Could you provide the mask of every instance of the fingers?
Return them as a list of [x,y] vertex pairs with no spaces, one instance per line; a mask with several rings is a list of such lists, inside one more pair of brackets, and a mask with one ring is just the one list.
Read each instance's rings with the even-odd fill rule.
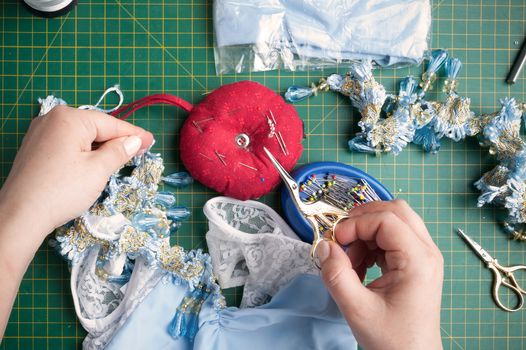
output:
[[95,111],[87,111],[85,112],[90,112],[90,116],[89,119],[95,132],[94,142],[103,142],[120,137],[134,135],[139,136],[141,140],[141,150],[149,147],[153,141],[153,135],[141,128],[133,125],[129,123],[103,113]]
[[70,133],[78,133],[77,138],[82,140],[84,150],[91,150],[91,144],[94,142],[105,142],[116,138],[133,135],[138,136],[141,140],[140,150],[146,150],[153,143],[153,135],[141,128],[101,112],[92,110],[80,110],[65,106],[57,106],[46,115],[47,120],[52,120],[59,123],[69,122],[68,128]]
[[370,241],[375,241],[378,247],[385,251],[401,251],[406,252],[410,255],[418,253],[419,245],[423,245],[417,238],[413,230],[395,214],[389,211],[380,211],[382,212],[368,213],[348,219],[339,223],[336,227],[336,235],[339,242],[345,245],[357,240]]
[[114,117],[98,111],[88,110],[79,110],[77,114],[82,121],[86,123],[89,131],[95,142],[102,142],[119,137],[133,135],[137,135],[142,129],[124,121],[118,119]]
[[403,221],[412,228],[417,235],[419,239],[428,244],[435,245],[423,221],[417,213],[408,205],[406,201],[399,199],[391,201],[379,201],[371,202],[353,209],[349,212],[349,217],[355,217],[366,213],[370,213],[382,211],[390,211],[397,215]]
[[365,277],[367,266],[365,262],[367,258],[369,251],[364,241],[355,241],[349,245],[349,247],[345,251],[351,262],[352,267],[353,267],[361,281],[363,281]]
[[366,257],[369,250],[366,245],[365,242],[361,241],[356,241],[352,243],[351,243],[347,249],[346,248],[346,253],[351,261],[352,266],[356,267],[357,266],[361,265]]
[[354,269],[350,259],[340,246],[334,242],[323,241],[318,244],[316,252],[320,262],[322,275],[324,281],[330,293],[351,325],[354,318],[359,318],[370,313],[371,309],[376,305],[377,298],[373,293],[363,286],[357,273]]
[[93,160],[94,164],[98,165],[97,169],[101,169],[107,177],[108,177],[117,170],[139,152],[142,144],[141,138],[137,136],[128,136],[114,139],[106,142],[100,146],[97,150],[89,153]]

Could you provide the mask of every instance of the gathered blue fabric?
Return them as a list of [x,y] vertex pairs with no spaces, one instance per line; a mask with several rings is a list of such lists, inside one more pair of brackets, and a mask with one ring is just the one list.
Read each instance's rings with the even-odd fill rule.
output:
[[258,307],[241,309],[234,307],[230,307],[218,310],[214,308],[212,298],[208,299],[203,306],[199,315],[199,327],[193,343],[184,337],[172,338],[166,328],[185,293],[185,287],[179,283],[170,281],[170,278],[163,278],[136,309],[126,322],[114,335],[106,349],[204,349],[208,350],[219,349],[249,349],[253,350],[284,349],[352,349],[357,347],[356,342],[347,324],[318,276],[300,274],[276,294],[269,303]]

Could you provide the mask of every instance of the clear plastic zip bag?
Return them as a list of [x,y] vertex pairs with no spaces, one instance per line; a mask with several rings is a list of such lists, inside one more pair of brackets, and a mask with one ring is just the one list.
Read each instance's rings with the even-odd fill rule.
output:
[[349,63],[362,59],[370,59],[382,66],[420,64],[429,45],[431,22],[431,5],[429,0],[246,0],[242,1],[230,0],[214,0],[214,24],[215,40],[214,45],[216,73],[220,74],[265,71],[277,69],[300,70],[316,69]]

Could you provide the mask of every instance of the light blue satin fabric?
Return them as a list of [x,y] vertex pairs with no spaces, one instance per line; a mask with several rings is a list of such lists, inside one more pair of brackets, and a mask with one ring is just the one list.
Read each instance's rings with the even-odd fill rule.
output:
[[288,50],[303,59],[342,60],[371,59],[384,66],[399,63],[420,63],[428,46],[428,39],[431,22],[431,9],[429,0],[247,0],[243,1],[231,0],[214,0],[214,23],[216,44],[218,48],[232,47],[234,51],[240,45],[253,45],[255,56],[271,57],[273,51],[282,52]]
[[231,307],[217,311],[213,308],[211,299],[205,302],[199,316],[199,330],[193,344],[184,338],[173,339],[168,333],[167,328],[186,290],[185,286],[172,283],[165,280],[160,282],[144,300],[127,321],[115,334],[107,349],[175,349],[224,350],[247,349],[251,350],[328,349],[355,349],[357,345],[350,329],[318,276],[308,275],[298,275],[291,283],[281,289],[268,304],[259,307],[242,309]]

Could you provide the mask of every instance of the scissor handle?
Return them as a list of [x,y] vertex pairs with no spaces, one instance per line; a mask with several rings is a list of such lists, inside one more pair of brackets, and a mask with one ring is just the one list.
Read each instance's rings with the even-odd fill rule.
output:
[[348,218],[339,214],[337,219],[332,225],[330,233],[330,237],[326,237],[320,234],[319,224],[314,216],[306,216],[312,227],[313,231],[313,240],[310,255],[312,261],[317,268],[321,270],[321,267],[318,259],[316,255],[316,249],[319,243],[323,240],[332,241],[337,242],[335,234],[335,229],[337,224],[342,220]]
[[[510,312],[514,312],[520,310],[524,304],[524,299],[523,294],[525,292],[519,285],[512,272],[522,269],[526,269],[526,266],[516,265],[518,266],[505,267],[501,266],[495,259],[493,262],[488,264],[488,268],[493,272],[494,277],[492,289],[493,298],[498,307],[506,311]],[[503,285],[514,292],[518,298],[518,301],[515,307],[513,308],[508,307],[503,304],[500,299],[499,292],[501,285]],[[502,277],[501,273],[504,273],[505,278]]]

